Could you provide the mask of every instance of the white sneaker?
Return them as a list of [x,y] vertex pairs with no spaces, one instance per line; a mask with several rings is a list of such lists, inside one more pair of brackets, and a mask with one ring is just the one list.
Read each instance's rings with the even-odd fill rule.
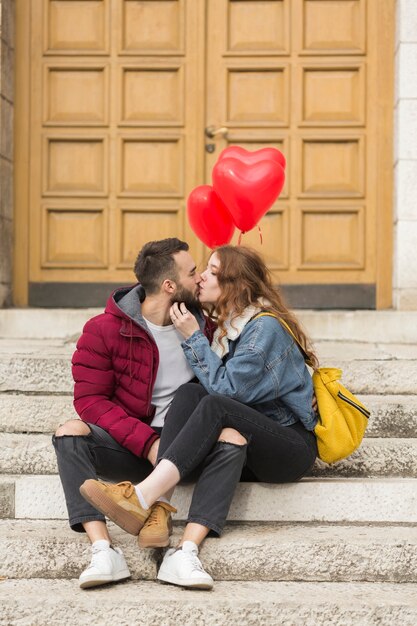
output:
[[115,548],[111,547],[107,549],[102,549],[92,546],[92,559],[90,564],[81,574],[79,578],[80,587],[83,589],[118,581],[128,578],[131,576],[122,552],[119,548]]
[[166,552],[157,576],[157,579],[164,582],[186,587],[202,589],[212,589],[214,582],[212,578],[204,569],[198,557],[198,547],[193,541],[185,541],[180,549],[170,549]]

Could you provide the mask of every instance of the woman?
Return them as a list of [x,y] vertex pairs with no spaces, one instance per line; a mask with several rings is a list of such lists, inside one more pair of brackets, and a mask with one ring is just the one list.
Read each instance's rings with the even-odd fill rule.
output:
[[[186,358],[201,384],[189,383],[178,389],[162,432],[158,464],[152,473],[135,488],[112,487],[108,489],[95,484],[83,494],[97,508],[106,500],[102,510],[123,527],[123,515],[136,516],[137,525],[143,525],[151,505],[203,462],[226,429],[231,429],[247,443],[245,477],[262,482],[281,483],[299,480],[310,470],[318,453],[314,431],[318,416],[312,406],[313,390],[311,378],[298,344],[277,317],[285,322],[301,345],[310,362],[317,366],[317,360],[296,319],[286,308],[261,257],[254,251],[244,247],[223,246],[213,253],[201,278],[199,300],[217,321],[218,327],[211,346],[199,327],[195,318],[182,303],[173,305],[170,312],[172,322],[184,338],[183,347]],[[187,525],[179,549],[166,552],[157,579],[176,584],[184,584],[182,550],[191,551],[196,570],[193,575],[201,581],[200,587],[209,588],[212,584],[197,557],[198,546],[212,527],[220,534],[228,511],[216,524],[194,522]],[[228,486],[233,492],[239,478],[235,477]],[[134,504],[136,513],[125,513]]]

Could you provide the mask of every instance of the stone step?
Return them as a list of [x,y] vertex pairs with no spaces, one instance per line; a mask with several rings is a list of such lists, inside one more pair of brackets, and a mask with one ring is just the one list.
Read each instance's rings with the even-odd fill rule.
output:
[[23,309],[13,308],[13,309],[0,309],[0,338],[16,339],[69,339],[80,334],[84,325],[90,318],[103,312],[103,308],[67,309],[60,309],[28,308]]
[[[251,580],[262,581],[387,582],[417,582],[417,528],[408,526],[334,525],[312,524],[287,525],[262,523],[250,524],[227,524],[221,539],[207,537],[201,549],[200,555],[206,569],[216,581]],[[7,520],[0,522],[0,550],[3,556],[0,566],[0,577],[19,578],[71,579],[78,576],[91,558],[90,545],[85,535],[72,532],[66,522],[32,520],[28,521]],[[109,528],[113,543],[122,548],[134,580],[154,580],[161,556],[160,550],[139,550],[135,539],[111,523]],[[177,545],[183,526],[176,525],[170,545]]]
[[63,354],[63,349],[60,347],[55,350],[44,350],[35,351],[31,354],[22,353],[10,354],[0,353],[0,391],[34,392],[39,393],[73,393],[73,383],[71,373],[71,361],[72,349]]
[[[0,397],[0,432],[17,433],[53,433],[59,425],[70,419],[77,417],[72,402],[72,396],[38,395],[23,395],[2,393]],[[412,438],[417,434],[417,404],[414,397],[401,395],[371,396],[362,395],[358,396],[371,412],[366,437]]]
[[[316,354],[324,366],[326,362],[335,360],[340,361],[367,361],[371,360],[384,361],[410,359],[416,359],[417,342],[411,343],[404,343],[361,341],[347,340],[339,341],[332,339],[317,339],[314,343]],[[12,356],[40,358],[50,359],[56,357],[64,357],[70,360],[76,346],[75,338],[67,339],[5,339],[0,337],[0,355],[5,358]]]
[[335,362],[358,361],[383,361],[416,360],[417,350],[417,344],[408,344],[376,343],[343,341],[322,340],[315,343],[315,350],[320,362],[320,366],[333,366]]
[[[417,311],[396,311],[392,310],[376,311],[355,311],[333,310],[329,311],[299,310],[297,316],[311,337],[316,340],[320,339],[403,343],[417,343]],[[28,339],[69,338],[79,335],[84,323],[93,316],[102,313],[103,308],[77,309],[44,309],[31,308],[27,309],[0,309],[0,337]]]
[[14,477],[10,476],[0,476],[0,518],[2,519],[15,518],[15,481]]
[[363,440],[361,446],[349,457],[331,465],[325,464],[319,460],[315,462],[311,475],[321,477],[385,477],[417,477],[417,438],[411,439],[380,439],[368,438]]
[[[65,355],[57,351],[53,353],[25,354],[0,354],[0,392],[59,393],[72,393],[73,387],[70,364],[72,349]],[[342,368],[343,373],[343,382],[353,393],[382,395],[386,394],[417,394],[417,359],[403,358],[405,359],[380,359],[339,361],[330,359],[324,364]]]
[[51,434],[56,431],[57,427],[70,419],[78,417],[73,406],[73,399],[72,395],[59,396],[53,395],[30,395],[8,394],[4,393],[0,395],[0,432],[17,433],[40,433]]
[[352,341],[382,343],[417,343],[417,311],[396,311],[392,310],[370,311],[319,311],[301,310],[296,312],[297,316],[310,336],[316,341],[323,340]]
[[[313,468],[312,475],[317,476],[336,477],[340,476],[355,477],[373,477],[384,476],[417,477],[417,438],[396,439],[386,438],[366,438],[359,449],[348,458],[329,466],[318,461]],[[51,442],[51,436],[42,434],[20,434],[0,433],[0,474],[57,474],[57,466],[55,452]]]
[[63,624],[74,626],[97,624],[101,626],[126,626],[132,624],[171,626],[184,625],[218,626],[222,624],[245,626],[275,626],[279,624],[290,626],[359,626],[414,626],[417,621],[417,597],[415,584],[373,583],[242,582],[218,582],[211,594],[148,582],[129,582],[104,588],[85,591],[79,589],[77,580],[19,580],[9,579],[0,584],[0,623],[51,626]]
[[[417,522],[417,480],[408,478],[369,479],[319,478],[306,478],[296,483],[274,485],[263,483],[240,483],[237,487],[228,519],[232,521],[254,522],[326,522],[349,523],[400,523],[409,524]],[[58,475],[44,476],[12,476],[0,477],[0,499],[3,503],[6,514],[0,509],[0,517],[22,519],[67,519],[67,511],[60,481]],[[186,519],[191,500],[193,485],[184,485],[177,488],[172,501],[178,510],[175,519],[180,521]]]

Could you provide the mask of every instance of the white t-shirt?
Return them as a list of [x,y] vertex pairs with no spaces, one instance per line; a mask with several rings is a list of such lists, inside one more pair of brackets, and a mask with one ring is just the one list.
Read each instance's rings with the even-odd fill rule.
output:
[[152,403],[156,408],[156,412],[150,426],[163,427],[166,414],[173,399],[175,393],[179,386],[190,381],[194,378],[194,374],[185,357],[181,346],[182,336],[175,328],[174,325],[162,326],[157,326],[145,318],[146,323],[157,345],[160,359],[152,396]]

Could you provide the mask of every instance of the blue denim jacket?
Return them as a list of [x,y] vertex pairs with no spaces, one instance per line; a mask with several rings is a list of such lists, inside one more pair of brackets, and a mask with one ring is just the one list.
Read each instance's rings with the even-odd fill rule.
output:
[[301,421],[307,430],[313,430],[317,422],[317,417],[312,408],[313,385],[311,377],[297,344],[277,320],[271,317],[263,316],[248,322],[237,339],[229,342],[229,353],[222,359],[211,350],[209,342],[201,331],[195,331],[192,336],[182,343],[185,355],[196,376],[210,394],[223,395],[248,405],[286,426]]

